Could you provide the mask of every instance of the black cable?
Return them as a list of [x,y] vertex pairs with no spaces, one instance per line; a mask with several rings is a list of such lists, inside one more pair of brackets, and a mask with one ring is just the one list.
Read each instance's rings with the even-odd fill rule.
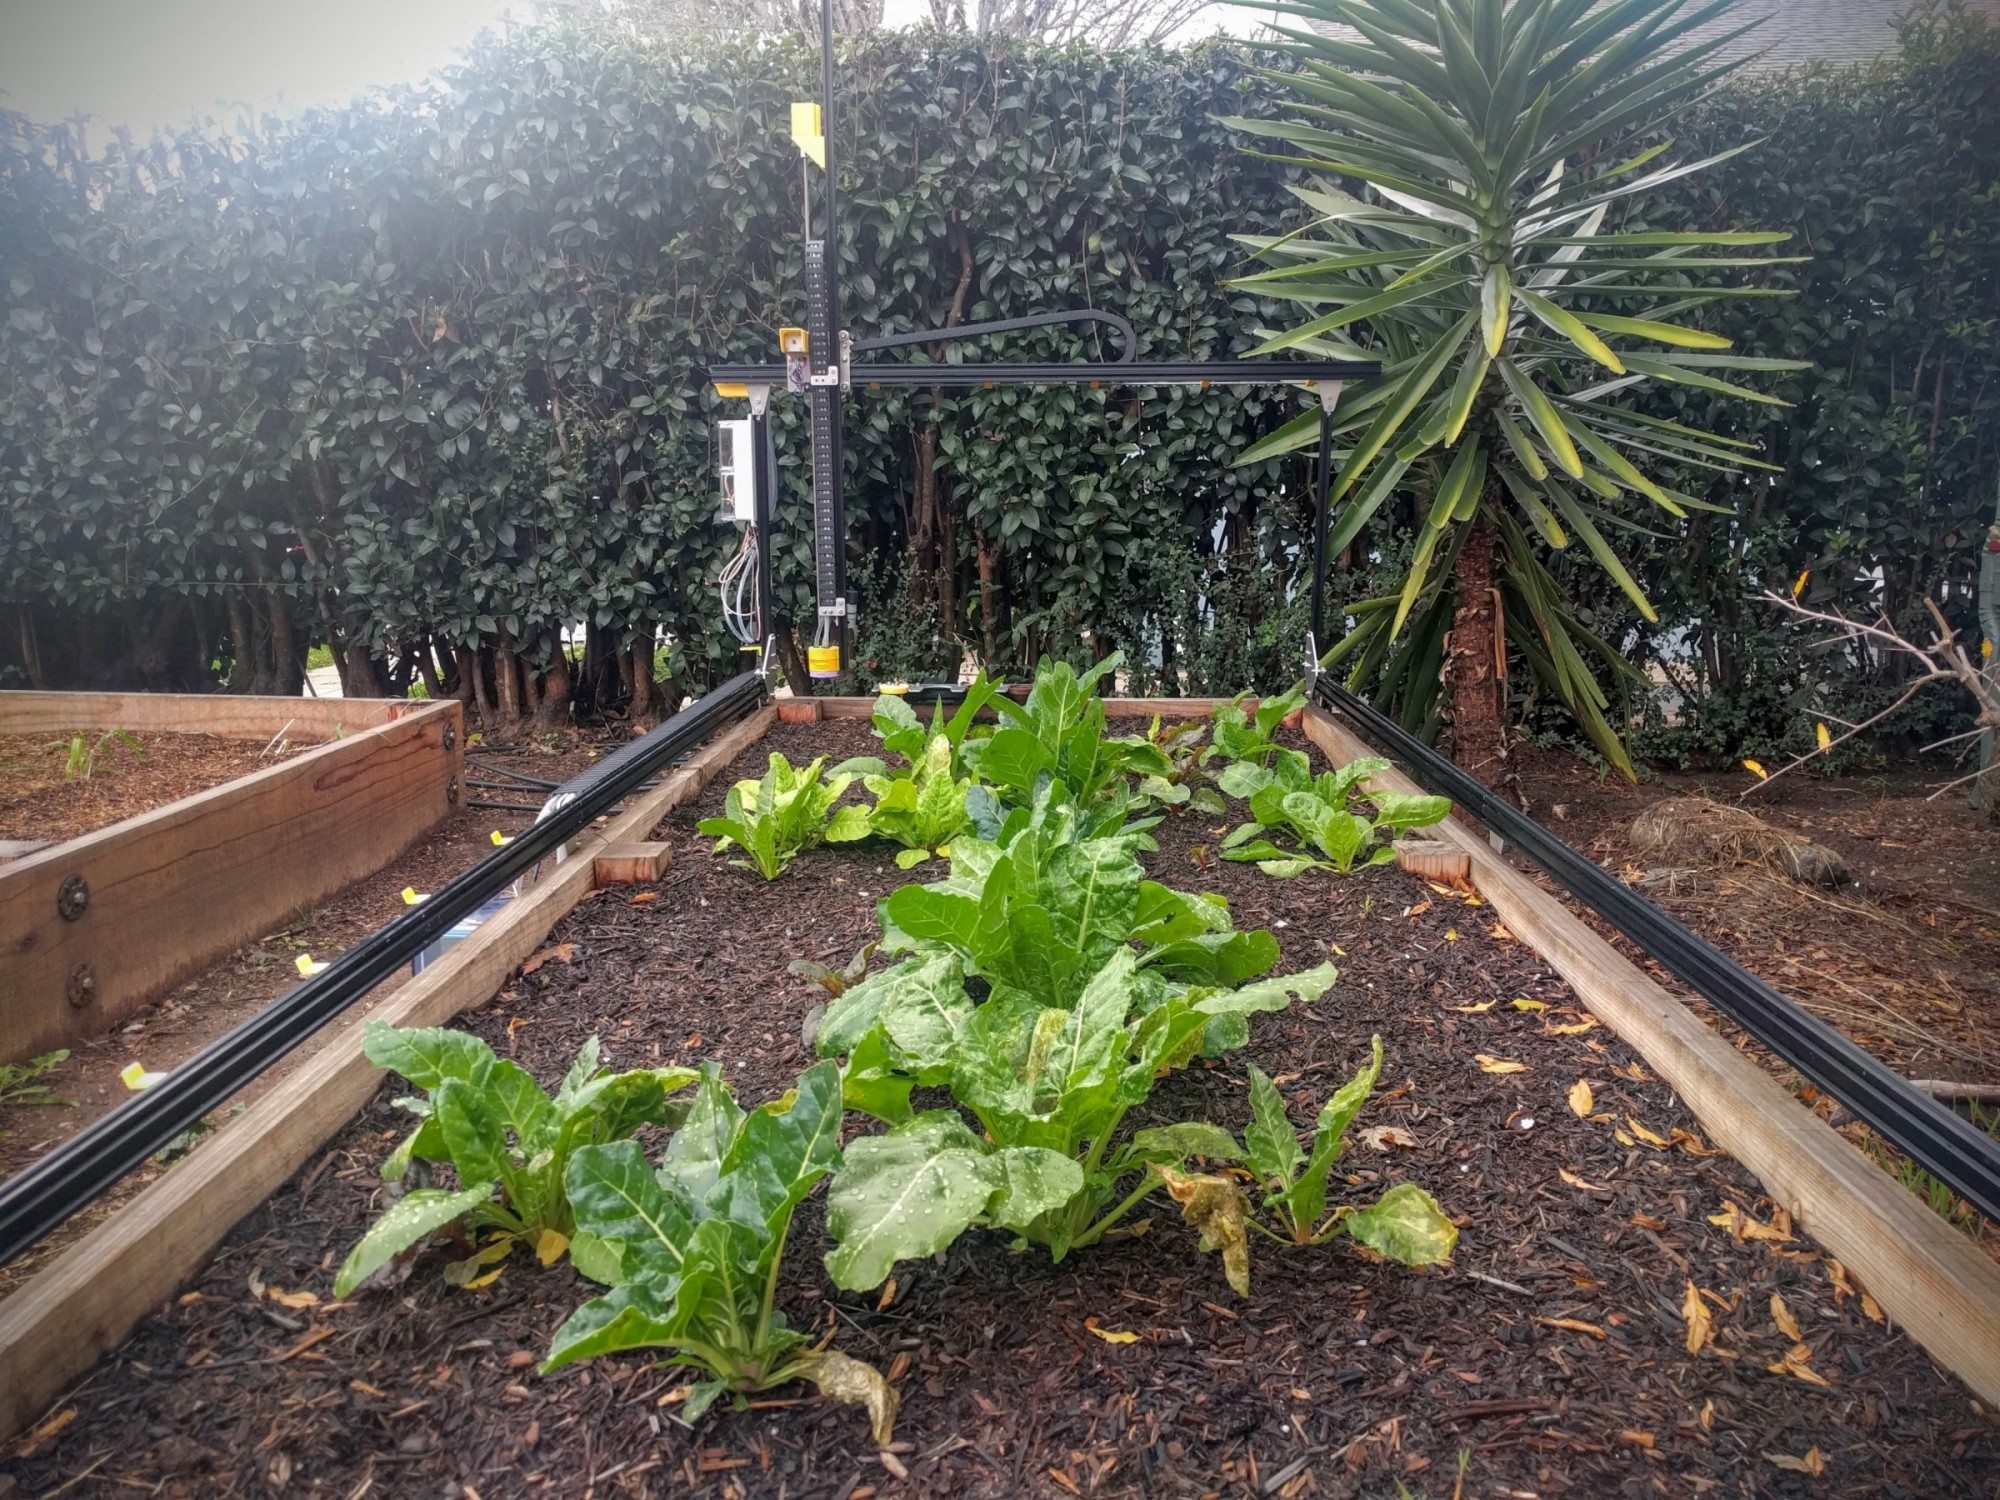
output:
[[1322,673],[1314,688],[1325,707],[1346,717],[1372,743],[1406,765],[1419,783],[1469,812],[1495,833],[1515,843],[1558,882],[1760,1042],[1990,1219],[2000,1222],[2000,1143],[1932,1099],[1842,1034],[1781,994],[1353,694]]
[[583,829],[636,786],[762,703],[765,685],[756,673],[742,673],[562,786],[547,817],[339,956],[327,968],[210,1043],[155,1084],[56,1147],[0,1186],[0,1265],[10,1262],[102,1194],[394,973],[425,947]]

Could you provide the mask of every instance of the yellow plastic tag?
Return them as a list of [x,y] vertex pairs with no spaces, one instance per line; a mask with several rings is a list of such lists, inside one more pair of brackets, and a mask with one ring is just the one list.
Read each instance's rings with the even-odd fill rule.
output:
[[497,830],[490,832],[490,842],[496,847],[504,847],[514,841],[512,837],[505,835]]
[[405,905],[415,906],[429,899],[428,893],[417,892],[413,887],[406,887],[401,893],[401,898]]
[[329,967],[328,963],[315,961],[310,954],[299,954],[295,960],[295,967],[302,978],[310,978],[322,972]]
[[821,107],[818,103],[795,102],[791,104],[790,133],[801,151],[824,170],[826,163]]
[[152,1072],[145,1069],[141,1063],[134,1061],[126,1066],[119,1076],[129,1091],[143,1091],[164,1080],[167,1075],[161,1072]]

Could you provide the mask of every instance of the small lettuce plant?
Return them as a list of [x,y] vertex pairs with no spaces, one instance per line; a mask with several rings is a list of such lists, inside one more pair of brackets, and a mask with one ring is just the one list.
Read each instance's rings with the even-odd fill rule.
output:
[[[1452,809],[1448,798],[1364,788],[1366,779],[1390,768],[1388,760],[1367,757],[1315,776],[1305,753],[1279,748],[1269,769],[1246,761],[1235,762],[1225,774],[1239,795],[1247,796],[1252,820],[1232,830],[1221,845],[1223,859],[1256,863],[1265,874],[1288,878],[1314,868],[1349,873],[1356,867],[1383,864],[1394,858],[1393,841],[1400,833],[1440,823]],[[1300,847],[1287,851],[1266,836],[1274,832],[1288,833]],[[1373,817],[1354,809],[1357,797],[1373,807]]]
[[375,1020],[365,1032],[364,1051],[374,1064],[393,1070],[426,1094],[395,1101],[421,1122],[385,1161],[381,1176],[393,1184],[429,1164],[450,1165],[459,1187],[416,1186],[397,1199],[348,1254],[335,1279],[334,1294],[345,1298],[391,1259],[450,1227],[471,1243],[470,1253],[446,1267],[446,1280],[460,1286],[481,1286],[497,1277],[516,1245],[524,1245],[546,1266],[570,1250],[582,1264],[591,1248],[579,1240],[565,1183],[570,1159],[578,1150],[628,1137],[645,1124],[672,1126],[688,1106],[669,1097],[697,1078],[690,1068],[665,1068],[613,1073],[599,1067],[599,1040],[588,1038],[553,1098],[515,1061],[499,1059],[481,1038],[449,1028],[397,1029]]
[[817,1182],[840,1166],[841,1086],[837,1066],[823,1062],[808,1070],[782,1100],[746,1112],[734,1101],[713,1063],[703,1069],[687,1117],[654,1167],[638,1142],[629,1140],[584,1148],[571,1157],[565,1178],[579,1227],[600,1248],[587,1272],[610,1290],[577,1309],[555,1334],[544,1373],[581,1359],[642,1348],[665,1349],[667,1362],[701,1374],[681,1411],[685,1421],[696,1421],[725,1393],[743,1408],[749,1395],[805,1379],[830,1398],[866,1407],[877,1446],[888,1446],[897,1403],[896,1393],[872,1366],[813,1342],[775,1307],[778,1276],[795,1210]]
[[1280,749],[1276,736],[1282,721],[1304,705],[1303,691],[1296,688],[1286,693],[1262,698],[1252,707],[1245,706],[1249,694],[1240,694],[1229,703],[1215,708],[1209,761],[1219,758],[1226,763],[1213,773],[1225,794],[1245,799],[1258,783],[1255,772],[1267,770]]
[[777,879],[797,854],[822,842],[844,842],[866,837],[870,830],[867,809],[852,805],[835,810],[835,805],[855,778],[850,772],[823,776],[828,757],[820,757],[803,767],[793,767],[783,755],[773,752],[764,778],[735,782],[726,797],[724,817],[700,820],[697,831],[716,839],[715,854],[735,845],[745,856],[730,863],[756,872],[768,881]]

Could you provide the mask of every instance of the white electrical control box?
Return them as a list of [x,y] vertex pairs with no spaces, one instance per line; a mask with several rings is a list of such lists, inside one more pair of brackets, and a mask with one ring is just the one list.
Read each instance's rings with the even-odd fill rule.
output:
[[745,418],[718,422],[718,473],[721,501],[718,521],[752,524],[755,518],[752,420]]

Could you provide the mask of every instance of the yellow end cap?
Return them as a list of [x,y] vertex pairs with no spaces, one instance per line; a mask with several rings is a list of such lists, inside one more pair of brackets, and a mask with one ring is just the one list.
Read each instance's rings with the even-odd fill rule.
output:
[[747,383],[739,382],[715,382],[714,389],[719,397],[728,398],[747,398],[749,394],[749,388]]

